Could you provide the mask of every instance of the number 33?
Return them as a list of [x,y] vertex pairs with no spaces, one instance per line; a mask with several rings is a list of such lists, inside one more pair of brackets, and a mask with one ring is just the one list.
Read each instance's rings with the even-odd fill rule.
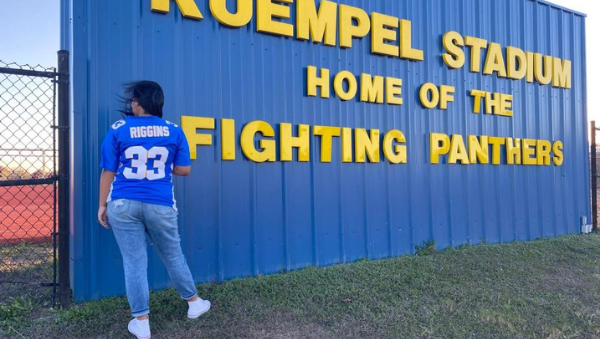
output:
[[[136,179],[140,180],[146,178],[149,180],[153,180],[160,179],[165,177],[165,163],[168,157],[169,152],[165,147],[157,146],[147,150],[141,146],[133,146],[125,149],[125,155],[127,159],[131,159],[131,167],[126,167],[123,172],[123,175],[128,179]],[[153,160],[153,169],[147,170],[147,160]]]

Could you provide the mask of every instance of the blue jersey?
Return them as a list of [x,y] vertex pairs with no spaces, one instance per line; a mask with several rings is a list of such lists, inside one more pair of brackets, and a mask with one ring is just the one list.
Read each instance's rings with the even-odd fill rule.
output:
[[126,199],[155,204],[170,206],[176,209],[176,204],[173,191],[172,176],[173,165],[180,166],[187,166],[191,164],[188,144],[182,129],[178,126],[161,118],[153,116],[145,116],[137,117],[129,116],[114,123],[105,138],[102,147],[101,167],[106,170],[116,172],[107,201],[121,199]]

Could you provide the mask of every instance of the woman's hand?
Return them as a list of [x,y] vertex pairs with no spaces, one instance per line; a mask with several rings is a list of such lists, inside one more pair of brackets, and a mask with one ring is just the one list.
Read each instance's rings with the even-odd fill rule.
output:
[[109,229],[110,229],[107,218],[107,207],[105,206],[99,206],[98,211],[98,221],[104,228]]
[[103,170],[101,174],[99,192],[99,202],[98,215],[97,217],[100,224],[107,229],[109,229],[107,214],[107,208],[106,203],[111,188],[111,184],[114,182],[116,172],[109,171]]

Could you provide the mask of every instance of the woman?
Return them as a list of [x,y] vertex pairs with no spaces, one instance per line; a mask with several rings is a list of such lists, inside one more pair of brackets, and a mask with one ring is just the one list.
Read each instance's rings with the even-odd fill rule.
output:
[[188,144],[182,129],[178,126],[161,118],[164,99],[163,91],[157,83],[150,81],[140,81],[126,85],[124,101],[128,103],[124,112],[125,118],[114,123],[106,136],[102,146],[101,174],[98,219],[101,225],[107,229],[112,228],[123,258],[127,298],[134,318],[128,323],[128,330],[139,338],[151,338],[149,323],[149,292],[147,276],[147,255],[146,234],[150,237],[168,271],[169,275],[181,297],[188,302],[188,317],[195,319],[210,309],[210,302],[199,298],[191,273],[181,249],[178,229],[176,205],[173,192],[172,175],[188,176],[191,165]]

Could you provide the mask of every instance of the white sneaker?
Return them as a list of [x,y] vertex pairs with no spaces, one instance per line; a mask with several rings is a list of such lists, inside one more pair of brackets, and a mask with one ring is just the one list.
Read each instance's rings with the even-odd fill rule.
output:
[[190,302],[188,301],[189,308],[187,314],[188,318],[193,319],[195,319],[199,317],[210,309],[211,305],[210,301],[201,299],[202,298],[198,298],[197,300]]
[[138,320],[134,318],[129,322],[128,327],[129,332],[136,336],[139,339],[149,339],[151,338],[151,334],[149,324],[149,320],[148,318],[143,320]]

